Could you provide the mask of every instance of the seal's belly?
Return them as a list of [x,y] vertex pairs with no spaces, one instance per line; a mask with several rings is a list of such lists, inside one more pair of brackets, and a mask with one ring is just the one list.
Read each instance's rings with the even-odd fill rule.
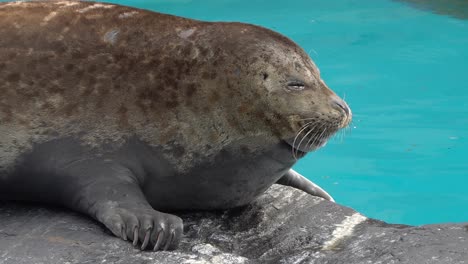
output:
[[163,210],[204,209],[222,209],[240,206],[250,203],[284,175],[290,168],[293,164],[285,163],[280,163],[270,157],[259,157],[255,159],[226,162],[221,164],[213,164],[210,166],[200,166],[185,174],[175,175],[172,178],[162,179],[155,177],[155,181],[147,185],[145,190],[145,194],[148,200],[155,209]]

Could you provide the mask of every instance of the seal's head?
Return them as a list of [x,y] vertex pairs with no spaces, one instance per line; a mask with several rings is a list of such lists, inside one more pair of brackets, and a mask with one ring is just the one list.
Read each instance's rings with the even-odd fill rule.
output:
[[263,82],[260,87],[268,91],[268,99],[270,110],[277,113],[281,123],[276,125],[282,129],[280,135],[283,139],[295,149],[302,152],[312,151],[324,145],[330,136],[350,123],[352,116],[351,111],[347,104],[330,89],[321,78],[319,70],[303,50],[292,42],[287,46],[272,47],[275,55],[279,59],[269,63],[263,74]]
[[248,29],[256,33],[244,34],[243,43],[250,43],[244,46],[245,57],[253,57],[257,58],[246,70],[248,74],[253,75],[250,79],[249,88],[255,90],[259,95],[256,100],[261,101],[264,115],[268,121],[270,127],[278,138],[292,146],[294,155],[314,150],[324,145],[329,138],[340,129],[345,127],[350,123],[352,116],[351,111],[347,104],[332,91],[327,86],[320,76],[319,70],[304,50],[291,40],[275,32],[260,27],[253,27]]

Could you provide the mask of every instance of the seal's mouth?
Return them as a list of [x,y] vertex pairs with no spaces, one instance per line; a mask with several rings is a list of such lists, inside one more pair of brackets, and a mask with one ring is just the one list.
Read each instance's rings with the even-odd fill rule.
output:
[[[352,116],[351,111],[344,101],[335,96],[331,99],[331,104],[335,112],[330,112],[329,114],[325,111],[315,111],[311,114],[310,112],[307,116],[301,115],[291,115],[289,118],[289,125],[296,131],[293,137],[289,138],[291,135],[282,139],[291,147],[292,156],[296,159],[303,156],[308,153],[316,150],[325,146],[328,140],[338,131],[348,126],[351,121]],[[328,111],[330,109],[323,107]]]

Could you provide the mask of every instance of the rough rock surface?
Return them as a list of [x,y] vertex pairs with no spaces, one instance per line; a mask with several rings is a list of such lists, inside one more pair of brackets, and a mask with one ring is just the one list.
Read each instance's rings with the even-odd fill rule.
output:
[[62,209],[14,203],[0,203],[0,264],[45,263],[185,263],[199,264],[206,263],[304,263],[339,264],[368,263],[449,264],[468,263],[468,223],[462,224],[432,225],[417,227],[398,225],[392,225],[366,218],[351,209],[310,196],[288,187],[274,186],[248,207],[219,212],[200,212],[182,214],[185,224],[185,236],[178,250],[170,252],[142,252],[133,248],[131,244],[114,237],[102,226],[88,218]]

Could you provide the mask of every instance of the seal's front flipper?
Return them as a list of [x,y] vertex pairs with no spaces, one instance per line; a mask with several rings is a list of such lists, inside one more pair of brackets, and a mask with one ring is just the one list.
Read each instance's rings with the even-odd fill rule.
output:
[[176,247],[183,233],[183,224],[181,219],[177,216],[156,211],[150,206],[141,190],[136,177],[129,169],[115,162],[93,161],[88,160],[70,165],[66,167],[66,174],[71,177],[73,183],[63,194],[66,206],[89,215],[103,224],[115,235],[125,240],[132,240],[135,247],[138,243],[141,249],[165,250]]
[[319,186],[306,178],[292,169],[290,169],[283,177],[276,182],[278,184],[289,186],[299,189],[311,195],[321,197],[327,200],[334,202],[334,199],[324,190]]

